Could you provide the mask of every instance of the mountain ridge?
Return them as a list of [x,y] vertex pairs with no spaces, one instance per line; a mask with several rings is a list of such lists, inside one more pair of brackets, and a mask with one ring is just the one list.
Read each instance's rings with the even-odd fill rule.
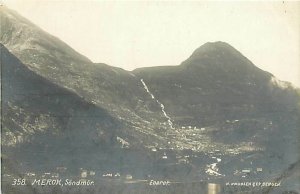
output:
[[[135,104],[139,99],[135,98],[143,95],[140,94],[144,93],[142,85],[132,74],[122,69],[109,66],[98,65],[91,62],[55,37],[51,36],[21,16],[14,12],[17,16],[13,20],[6,16],[13,11],[1,8],[1,27],[2,31],[1,36],[1,42],[17,57],[27,66],[36,73],[61,86],[76,93],[80,96],[102,107],[106,107],[113,114],[118,117],[125,117],[129,114],[139,120],[141,119],[132,114],[132,109],[135,109]],[[132,98],[123,99],[121,95],[115,93],[134,94]],[[123,87],[129,84],[134,87]],[[109,75],[111,79],[106,79]],[[116,90],[111,90],[112,86]],[[26,25],[24,28],[23,21]],[[21,47],[18,45],[26,45]],[[121,80],[126,78],[126,81]],[[121,105],[116,105],[121,102]]]
[[[26,44],[27,41],[32,41],[31,39],[36,36],[36,38],[39,38],[40,33],[35,33],[38,31],[47,35],[47,38],[56,44],[58,44],[58,47],[64,48],[64,52],[68,53],[67,54],[77,58],[82,61],[87,62],[91,62],[88,58],[80,54],[72,48],[58,38],[50,34],[39,27],[24,17],[20,15],[15,11],[10,9],[4,5],[0,8],[1,9],[0,14],[2,31],[1,29],[2,38],[1,36],[2,45],[3,44],[7,46],[6,44],[10,44],[9,48],[13,51],[17,52],[18,48],[16,47],[20,47],[20,49],[23,49],[27,47],[27,49],[31,49],[33,48],[29,46],[31,45]],[[15,44],[14,39],[16,40],[20,40],[24,35],[28,35],[28,40],[22,40],[24,41],[22,45],[13,45]],[[11,36],[6,36],[8,31],[12,31]],[[18,29],[20,31],[15,32],[14,33],[14,29]],[[34,28],[33,32],[30,28]]]

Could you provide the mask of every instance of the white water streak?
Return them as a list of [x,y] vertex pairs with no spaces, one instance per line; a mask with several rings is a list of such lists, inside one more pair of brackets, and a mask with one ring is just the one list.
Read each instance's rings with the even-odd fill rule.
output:
[[156,101],[161,108],[161,110],[163,114],[166,118],[170,127],[173,129],[174,129],[173,124],[170,117],[168,115],[165,110],[165,106],[155,98],[155,97],[149,90],[146,84],[143,79],[141,79],[142,85],[143,83],[144,88],[149,95],[150,95],[152,99],[156,100]]

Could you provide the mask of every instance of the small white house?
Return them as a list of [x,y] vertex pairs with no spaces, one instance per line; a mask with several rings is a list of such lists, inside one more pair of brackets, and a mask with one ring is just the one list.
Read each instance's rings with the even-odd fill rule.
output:
[[86,178],[88,173],[87,174],[87,170],[82,170],[81,173],[81,178]]
[[262,168],[257,168],[257,172],[262,172],[263,171]]
[[244,169],[243,168],[242,173],[250,173],[251,171],[251,169],[250,169],[246,168],[248,169]]
[[188,160],[184,158],[180,158],[178,161],[179,164],[188,164],[190,162]]
[[128,174],[126,176],[127,181],[128,180],[132,180],[133,179],[132,175]]
[[106,177],[112,177],[114,175],[110,173],[106,173],[108,174],[104,174],[101,176]]
[[163,154],[162,159],[167,159],[168,158],[165,152],[164,155]]
[[26,173],[26,174],[28,177],[32,177],[35,176],[35,173],[29,172],[30,173]]
[[51,177],[54,178],[58,178],[59,176],[59,174],[57,173],[53,173]]
[[95,176],[95,171],[90,171],[89,175],[90,173],[90,176]]

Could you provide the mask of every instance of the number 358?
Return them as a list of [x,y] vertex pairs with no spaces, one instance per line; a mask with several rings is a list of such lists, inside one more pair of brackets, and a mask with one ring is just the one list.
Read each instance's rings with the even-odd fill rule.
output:
[[12,185],[26,185],[26,180],[24,179],[19,179],[21,178],[17,179],[13,179],[13,181]]

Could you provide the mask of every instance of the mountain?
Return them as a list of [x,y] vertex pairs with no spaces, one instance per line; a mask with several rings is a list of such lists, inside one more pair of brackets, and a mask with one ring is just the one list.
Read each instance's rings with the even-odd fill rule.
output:
[[49,34],[15,12],[2,5],[0,14],[1,20],[1,29],[3,29],[1,35],[1,43],[25,65],[31,70],[42,76],[52,82],[74,92],[89,101],[99,106],[106,107],[114,115],[118,117],[125,118],[129,116],[140,122],[145,122],[141,118],[133,113],[136,109],[140,109],[141,114],[148,111],[140,107],[136,107],[139,101],[144,101],[143,97],[147,97],[140,81],[131,73],[119,68],[109,66],[101,63],[95,64],[85,57],[81,55],[57,38]]
[[49,34],[15,12],[2,5],[0,14],[1,22],[1,43],[14,55],[30,70],[45,79],[77,95],[86,101],[93,104],[98,107],[103,108],[116,118],[123,121],[123,125],[137,131],[130,134],[137,136],[138,141],[144,142],[138,133],[147,134],[146,137],[155,135],[152,124],[147,119],[154,118],[159,121],[164,119],[162,113],[156,113],[159,108],[155,103],[147,102],[151,99],[145,91],[140,79],[136,78],[134,74],[125,70],[100,63],[93,63],[85,57],[81,55],[57,38]]
[[193,144],[197,145],[199,138],[196,133],[199,128],[211,139],[209,142],[217,145],[214,149],[222,150],[222,152],[232,149],[242,150],[242,147],[247,150],[258,150],[263,149],[268,153],[267,157],[276,155],[287,164],[297,161],[300,155],[296,154],[299,147],[299,120],[300,116],[299,101],[299,90],[287,82],[280,81],[271,74],[256,67],[253,63],[234,48],[228,44],[223,42],[209,42],[195,50],[189,58],[177,66],[169,66],[142,68],[132,71],[136,76],[142,78],[147,84],[148,88],[157,99],[165,106],[165,110],[180,133],[184,133],[186,136],[185,142],[189,145]]
[[[93,103],[86,100],[75,93],[49,81],[31,70],[12,54],[1,44],[1,55],[2,111],[2,129],[1,133],[2,141],[2,174],[24,178],[26,173],[31,172],[38,174],[55,171],[57,167],[66,167],[70,176],[78,175],[79,168],[84,168],[96,170],[103,173],[106,171],[118,171],[124,173],[132,172],[141,173],[138,169],[142,168],[145,171],[150,171],[149,166],[156,157],[145,153],[147,150],[146,145],[156,140],[156,137],[147,136],[139,133],[133,134],[127,123],[111,115],[107,110],[97,106]],[[15,188],[9,188],[9,190],[15,190]]]
[[260,69],[233,47],[223,42],[209,42],[196,49],[190,57],[177,66],[169,66],[140,68],[133,71],[128,71],[101,63],[93,63],[57,38],[49,34],[5,6],[0,6],[1,27],[0,40],[1,44],[2,128],[2,157],[5,174],[19,174],[32,171],[42,173],[46,170],[53,171],[60,166],[66,166],[73,177],[78,175],[79,169],[94,169],[99,179],[103,173],[111,172],[115,173],[119,172],[123,175],[130,174],[141,179],[146,177],[167,178],[176,180],[214,180],[226,175],[229,181],[242,179],[241,169],[248,168],[263,167],[265,173],[259,178],[274,178],[299,162],[300,91],[289,83],[278,80],[271,74]]
[[[1,27],[1,64],[2,104],[2,128],[3,172],[9,174],[18,174],[30,171],[40,172],[46,169],[52,170],[59,166],[67,166],[71,173],[77,174],[81,167],[97,169],[103,171],[116,168],[121,169],[133,169],[137,166],[148,165],[150,161],[149,156],[143,153],[153,145],[167,145],[165,138],[157,135],[154,129],[164,118],[159,106],[151,101],[141,81],[130,72],[100,63],[93,63],[61,41],[45,32],[15,12],[2,5],[0,9]],[[147,166],[142,168],[148,170]],[[120,162],[127,165],[120,165]]]
[[[2,95],[2,143],[4,153],[13,153],[6,150],[6,149],[16,148],[21,149],[23,153],[14,154],[13,157],[19,157],[25,153],[31,156],[46,152],[52,157],[57,154],[68,152],[76,152],[81,149],[88,149],[94,145],[100,149],[116,146],[118,144],[116,140],[116,131],[121,129],[121,123],[113,117],[105,110],[98,107],[91,103],[86,101],[73,92],[52,83],[29,69],[6,49],[5,47],[1,45]],[[48,157],[48,162],[52,161]],[[59,149],[61,153],[57,153]]]
[[220,120],[231,120],[257,114],[263,111],[267,113],[284,109],[288,111],[297,108],[294,106],[297,101],[298,97],[293,87],[289,83],[277,81],[273,75],[258,68],[250,61],[227,43],[219,42],[205,44],[199,48],[186,60],[181,65],[172,67],[153,67],[137,69],[133,71],[137,76],[143,78],[152,92],[166,105],[168,111],[174,118],[175,122],[186,125],[188,124],[199,125],[209,125]]

